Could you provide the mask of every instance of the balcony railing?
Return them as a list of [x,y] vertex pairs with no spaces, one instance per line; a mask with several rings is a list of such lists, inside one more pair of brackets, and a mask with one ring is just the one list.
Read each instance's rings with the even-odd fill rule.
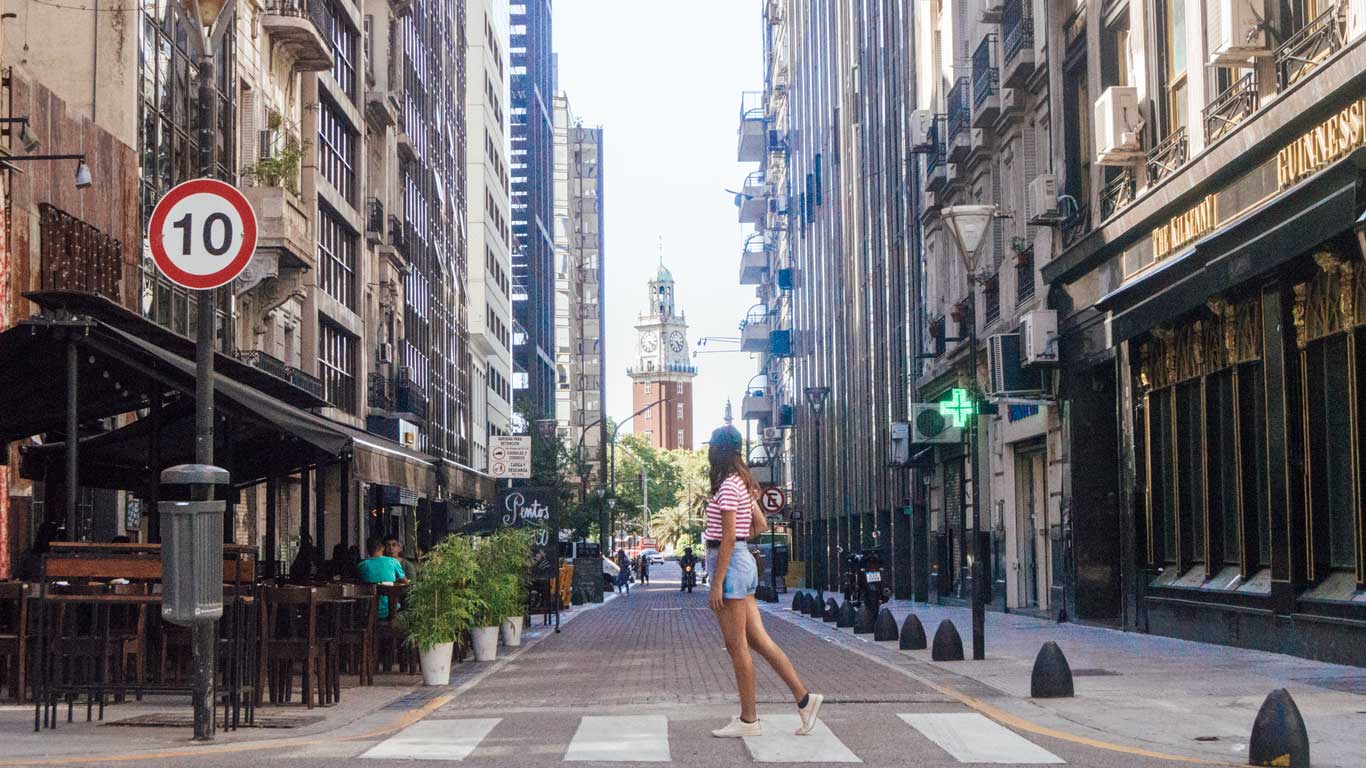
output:
[[1147,156],[1147,164],[1150,183],[1155,183],[1168,176],[1184,165],[1188,158],[1188,139],[1186,127],[1181,127],[1173,131],[1154,148]]
[[288,380],[289,376],[289,368],[285,362],[261,350],[237,350],[234,355],[239,361],[273,375],[281,379]]
[[988,325],[998,320],[1001,314],[999,280],[999,275],[993,275],[985,279],[983,286],[984,314],[984,325]]
[[428,400],[426,394],[416,381],[411,378],[407,367],[401,367],[395,380],[394,393],[394,411],[408,413],[419,419],[425,418]]
[[45,290],[58,290],[88,292],[99,294],[117,303],[121,302],[120,288],[123,266],[121,243],[96,228],[48,203],[40,203],[40,289]]
[[1207,142],[1216,141],[1256,110],[1258,105],[1258,88],[1255,70],[1240,78],[1213,99],[1203,111],[1204,122]]
[[370,408],[386,411],[391,411],[394,407],[388,379],[384,374],[371,372],[368,379],[368,403]]
[[1341,48],[1345,42],[1338,3],[1333,3],[1328,10],[1310,22],[1276,48],[1274,55],[1277,77],[1277,91],[1285,90],[1314,69],[1323,61]]
[[971,112],[969,93],[970,84],[968,78],[960,77],[949,91],[947,99],[947,139],[950,144],[954,142],[958,135],[969,127]]
[[926,173],[927,177],[933,176],[936,170],[944,165],[946,161],[945,132],[946,115],[935,115],[928,132],[930,147],[927,157]]
[[1100,198],[1101,216],[1101,221],[1107,220],[1110,216],[1130,203],[1135,199],[1136,187],[1134,176],[1131,170],[1126,169],[1121,172],[1102,189]]
[[390,244],[397,249],[402,250],[404,246],[404,226],[401,220],[395,215],[390,215],[388,219],[389,224]]
[[986,34],[972,56],[973,104],[975,108],[980,108],[987,99],[998,91],[999,84],[999,69],[995,51],[998,37],[994,34]]
[[1004,51],[1004,60],[1007,64],[1011,63],[1022,50],[1033,45],[1033,27],[1032,10],[1026,0],[1006,0],[1002,13],[1001,23]]
[[305,391],[319,399],[324,399],[324,387],[320,379],[294,367],[287,367],[287,380],[296,387]]
[[1034,248],[1030,246],[1023,250],[1017,250],[1015,254],[1016,282],[1016,293],[1017,305],[1034,296],[1035,290]]
[[1064,250],[1074,244],[1091,229],[1091,213],[1088,206],[1082,205],[1061,225],[1062,245]]
[[385,219],[383,202],[376,198],[370,198],[367,202],[367,211],[366,226],[367,234],[372,234],[382,238],[384,230]]

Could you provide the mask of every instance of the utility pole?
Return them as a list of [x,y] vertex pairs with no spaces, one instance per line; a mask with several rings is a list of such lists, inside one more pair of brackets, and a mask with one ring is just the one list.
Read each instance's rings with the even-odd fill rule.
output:
[[649,537],[649,524],[650,514],[648,490],[648,474],[644,465],[642,464],[639,477],[641,486],[642,498],[642,537]]

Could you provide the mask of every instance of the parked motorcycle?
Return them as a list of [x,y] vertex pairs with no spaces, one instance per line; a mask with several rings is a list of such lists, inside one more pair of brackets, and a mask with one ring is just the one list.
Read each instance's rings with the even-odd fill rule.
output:
[[842,589],[845,599],[864,604],[871,613],[876,614],[882,603],[890,599],[891,595],[890,584],[884,580],[881,551],[877,549],[848,553],[842,578]]
[[682,565],[682,588],[688,592],[691,593],[697,582],[696,565],[690,562]]

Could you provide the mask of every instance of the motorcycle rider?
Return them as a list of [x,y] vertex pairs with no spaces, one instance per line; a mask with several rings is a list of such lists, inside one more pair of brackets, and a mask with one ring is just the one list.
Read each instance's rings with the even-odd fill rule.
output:
[[690,594],[696,583],[696,571],[699,559],[693,553],[691,547],[686,547],[683,555],[679,560],[683,573],[680,592],[685,590]]

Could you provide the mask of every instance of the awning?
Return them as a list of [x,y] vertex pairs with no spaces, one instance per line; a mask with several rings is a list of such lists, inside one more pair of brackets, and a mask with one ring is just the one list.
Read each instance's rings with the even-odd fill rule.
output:
[[1118,344],[1204,304],[1208,299],[1283,265],[1354,227],[1361,211],[1359,195],[1362,184],[1361,167],[1350,157],[1329,167],[1312,178],[1200,239],[1187,254],[1173,259],[1101,298],[1097,307],[1110,311],[1110,343]]

